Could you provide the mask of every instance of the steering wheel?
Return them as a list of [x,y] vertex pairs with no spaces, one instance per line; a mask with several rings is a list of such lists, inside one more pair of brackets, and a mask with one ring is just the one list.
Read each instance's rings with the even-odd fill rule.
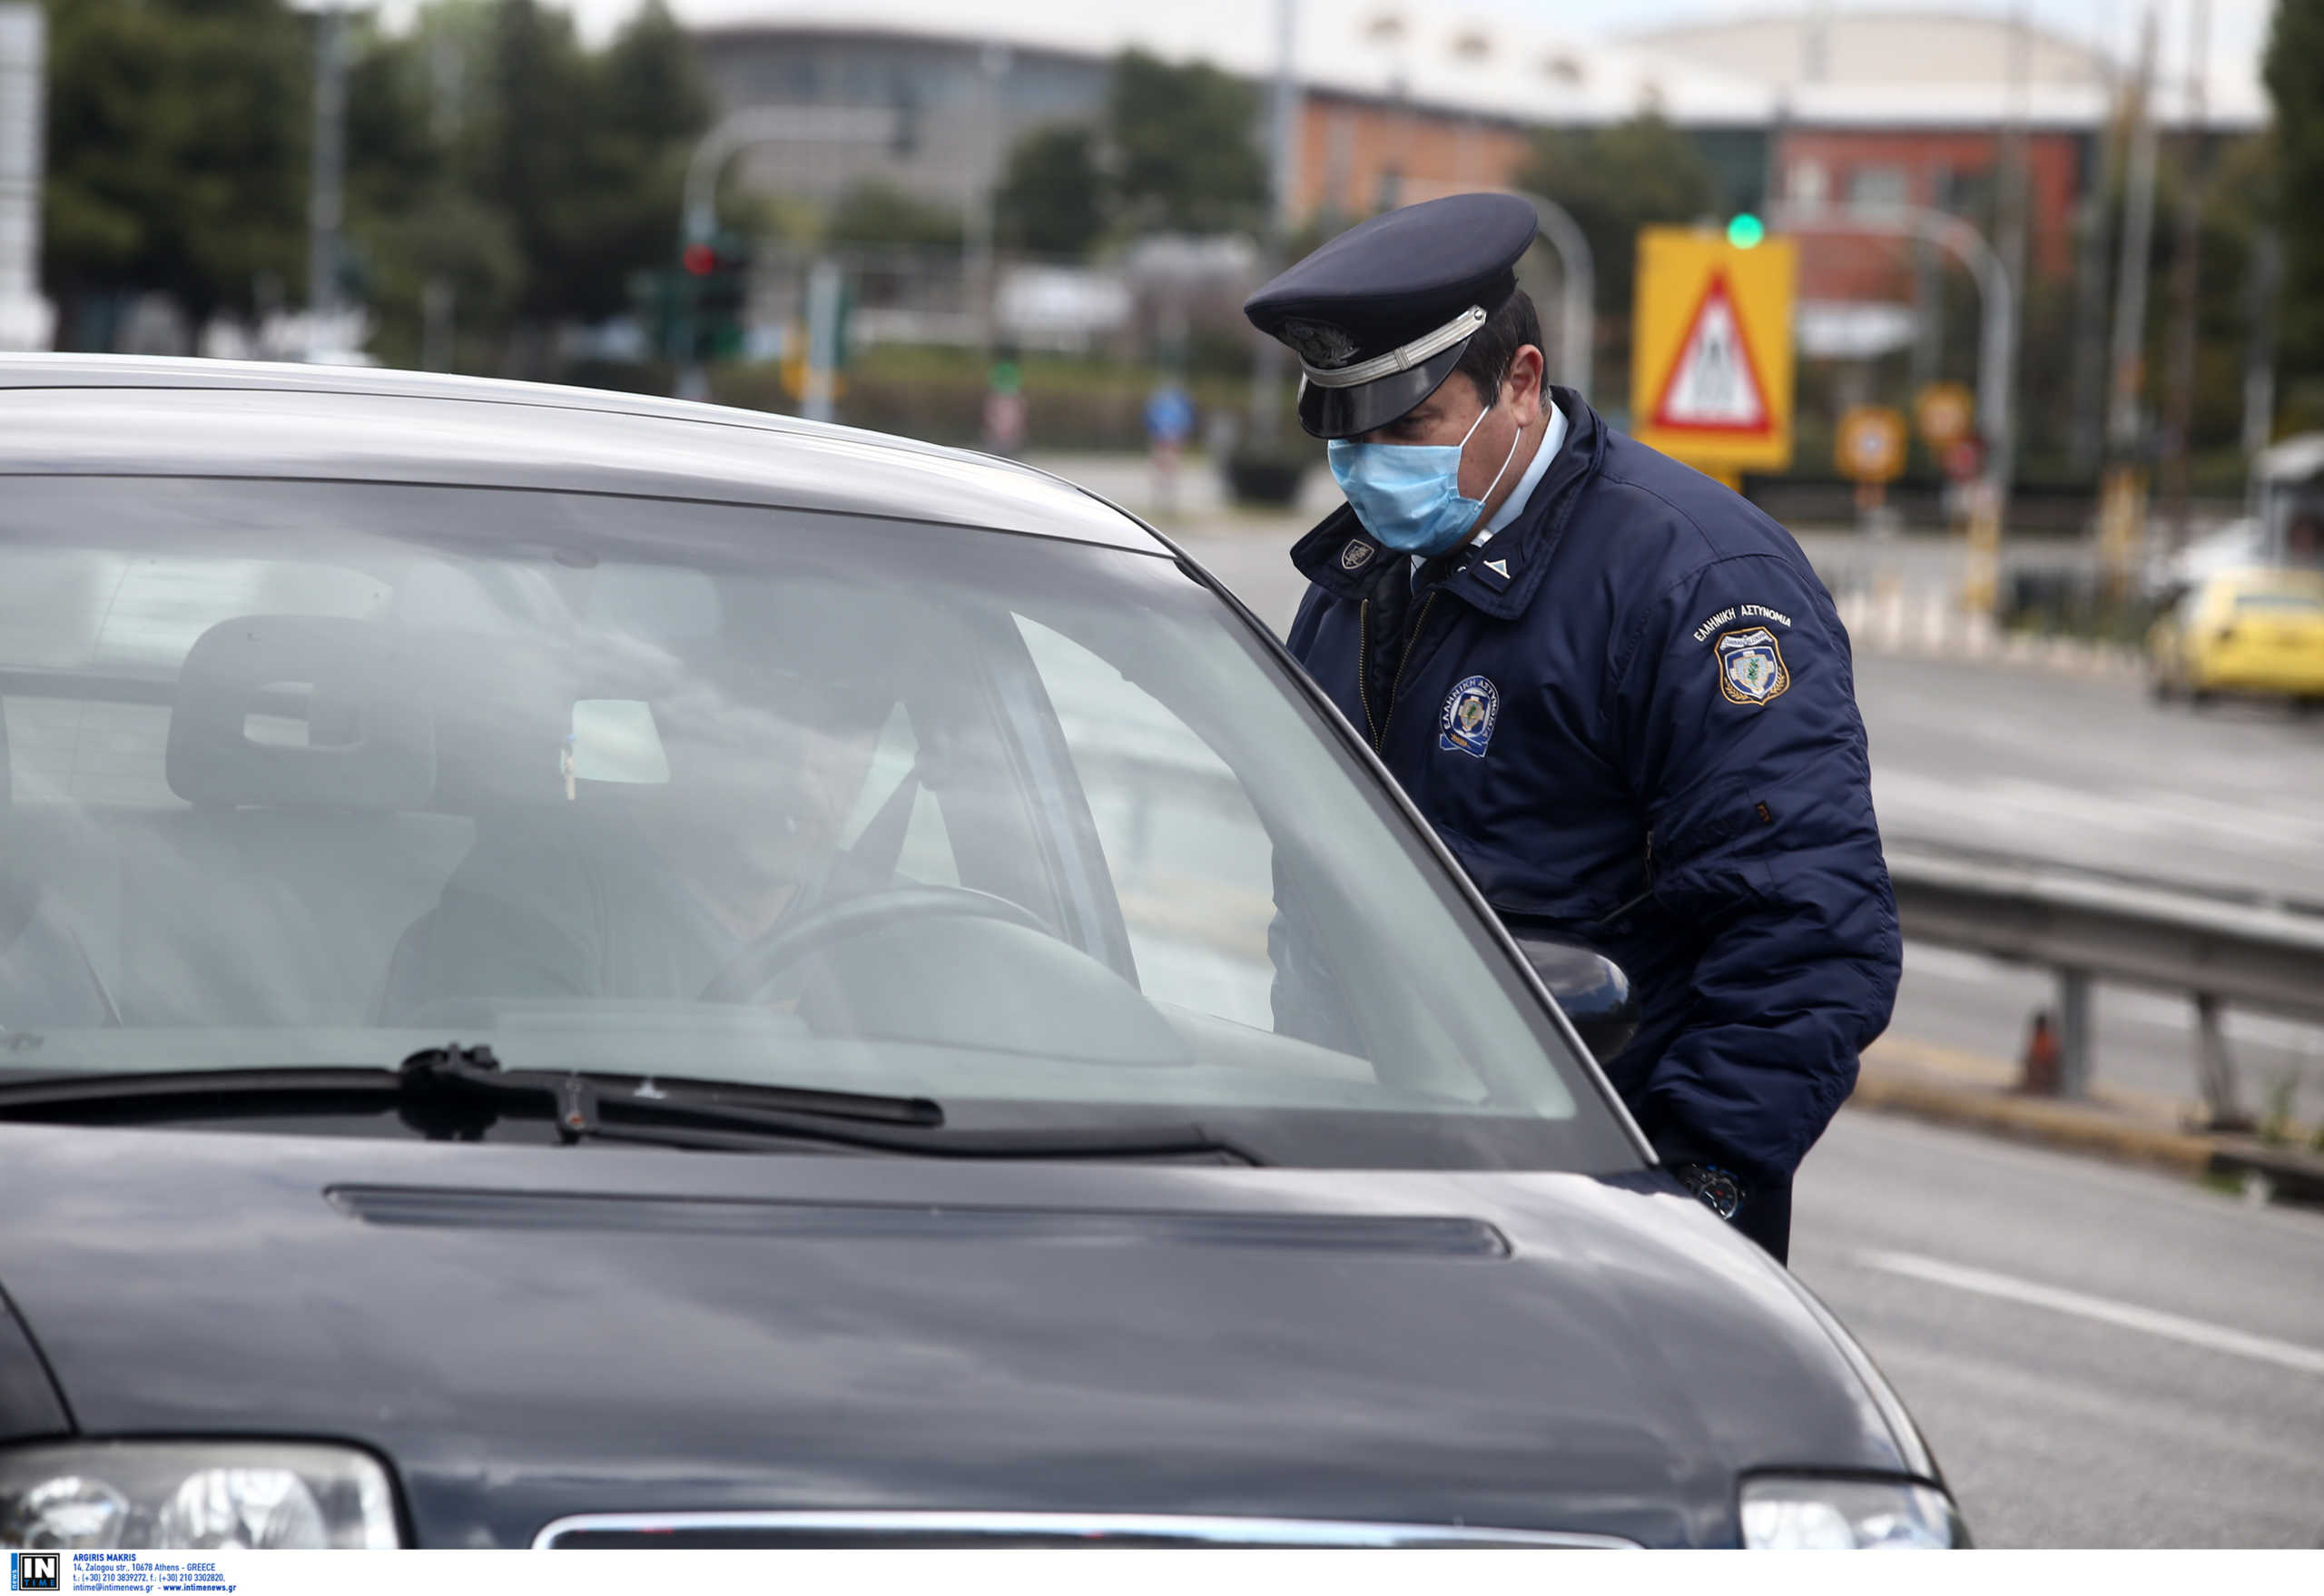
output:
[[842,898],[810,911],[795,921],[778,921],[741,949],[702,990],[700,1001],[740,1004],[758,996],[789,965],[828,943],[906,921],[936,915],[992,920],[1053,936],[1051,928],[1029,911],[1009,900],[971,889],[948,886],[913,885],[882,889]]

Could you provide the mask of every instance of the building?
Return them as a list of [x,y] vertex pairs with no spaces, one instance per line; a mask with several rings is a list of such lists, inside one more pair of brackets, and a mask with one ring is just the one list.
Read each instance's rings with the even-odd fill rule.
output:
[[[893,139],[846,146],[813,142],[765,145],[744,159],[745,179],[757,187],[827,198],[872,178],[933,201],[970,205],[997,178],[1016,139],[1040,123],[1101,119],[1114,55],[1134,46],[1173,60],[1202,59],[1257,80],[1274,69],[1268,5],[1243,0],[1182,0],[1150,7],[1039,0],[885,0],[876,10],[828,0],[703,0],[680,9],[701,39],[705,64],[728,109],[764,104],[875,106],[894,112]],[[1305,5],[1295,54],[1298,86],[1291,209],[1295,222],[1320,215],[1350,219],[1435,194],[1511,183],[1540,127],[1599,125],[1651,112],[1699,133],[1738,203],[1758,198],[1773,96],[1763,87],[1691,63],[1463,17],[1439,5],[1405,4]]]
[[[1718,67],[1765,88],[1773,100],[1768,137],[1778,198],[1787,204],[1879,217],[1906,206],[1953,213],[1989,228],[2001,209],[2007,150],[2014,137],[2024,138],[2026,190],[2024,271],[2030,281],[2067,279],[2075,270],[2086,202],[2099,181],[2103,142],[2122,99],[2127,74],[2122,64],[2088,44],[1994,15],[1931,10],[1837,13],[1814,4],[1808,9],[1657,29],[1630,36],[1630,45],[1659,56]],[[1828,343],[1874,353],[1846,330],[1885,324],[1893,339],[1911,339],[1915,325],[1934,330],[1918,306],[1931,291],[1927,259],[1910,245],[1859,238],[1845,247],[1810,242],[1802,259],[1803,342],[1814,346],[1818,323],[1833,330]],[[2215,135],[2250,132],[2265,124],[2266,106],[2256,84],[2222,70],[2205,87],[2202,123]],[[2158,117],[2167,126],[2185,124],[2194,109],[2185,84],[2165,81],[2156,93]],[[1886,318],[1838,314],[1841,307],[1894,309]]]

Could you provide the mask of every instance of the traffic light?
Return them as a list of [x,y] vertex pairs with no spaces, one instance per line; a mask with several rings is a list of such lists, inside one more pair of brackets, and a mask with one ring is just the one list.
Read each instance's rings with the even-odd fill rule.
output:
[[1729,243],[1736,248],[1748,250],[1755,247],[1764,241],[1768,230],[1759,216],[1747,211],[1737,214],[1729,220],[1727,230],[1727,237]]
[[734,234],[722,233],[712,239],[688,243],[682,251],[680,265],[692,299],[693,357],[699,361],[730,359],[740,353],[744,342],[743,315],[747,305],[750,251],[746,241]]

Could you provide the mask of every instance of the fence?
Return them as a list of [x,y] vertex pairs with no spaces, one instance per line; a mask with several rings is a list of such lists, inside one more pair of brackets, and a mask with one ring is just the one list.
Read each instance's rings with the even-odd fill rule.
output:
[[1939,853],[1906,846],[1891,849],[1888,861],[1905,939],[2049,967],[2058,978],[2063,1091],[2073,1098],[2086,1095],[2091,1068],[2092,983],[2103,980],[2185,993],[2196,1009],[2195,1071],[2213,1127],[2248,1126],[2221,1020],[2229,1004],[2302,1021],[2324,1023],[2324,912],[2245,897],[2203,894],[2159,883],[2073,873],[2034,862]]

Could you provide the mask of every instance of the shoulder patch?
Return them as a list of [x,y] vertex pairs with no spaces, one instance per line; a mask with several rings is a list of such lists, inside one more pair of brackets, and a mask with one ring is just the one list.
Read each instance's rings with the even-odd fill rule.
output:
[[1372,559],[1375,551],[1373,545],[1362,539],[1351,539],[1339,555],[1339,564],[1343,569],[1351,572],[1360,569]]
[[1782,695],[1790,685],[1790,677],[1777,637],[1764,626],[1730,631],[1719,636],[1714,645],[1721,692],[1732,703],[1755,705],[1763,704]]
[[1497,719],[1499,690],[1488,677],[1474,675],[1456,684],[1444,702],[1440,717],[1440,751],[1460,751],[1481,759],[1485,757]]

